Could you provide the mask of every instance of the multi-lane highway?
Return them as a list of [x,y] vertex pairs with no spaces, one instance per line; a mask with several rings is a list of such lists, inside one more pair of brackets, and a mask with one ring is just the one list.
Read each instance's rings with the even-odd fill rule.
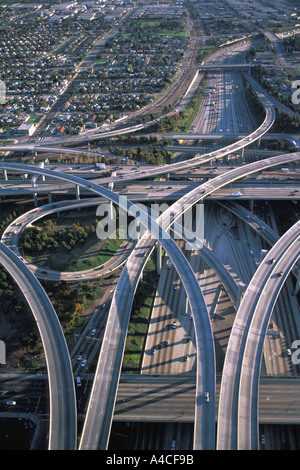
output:
[[[247,174],[247,172],[256,171],[268,167],[268,165],[284,164],[288,161],[295,161],[299,158],[298,154],[289,155],[274,157],[274,159],[268,159],[267,161],[259,162],[254,163],[256,164],[250,164],[248,168],[245,173],[245,168],[242,172],[240,169],[233,170],[226,175],[218,178],[223,178],[223,185],[233,180],[242,175]],[[45,174],[50,176],[51,172],[49,170],[39,169],[28,169],[28,166],[24,165],[23,171],[27,171],[29,170],[32,172],[34,171],[41,174]],[[22,170],[21,166],[10,164],[2,164],[2,166],[8,168],[12,169],[16,172],[16,169]],[[78,184],[80,179],[70,176],[65,176],[65,175],[61,178],[68,181],[72,181],[77,184]],[[234,173],[234,177],[229,176],[228,177],[229,173]],[[84,184],[80,181],[85,187],[87,184],[85,181]],[[211,187],[212,191],[217,185],[213,186],[215,187]],[[212,184],[211,182],[205,184],[207,185]],[[97,187],[94,185],[90,185],[94,188]],[[216,178],[214,181],[216,182]]]
[[[194,399],[194,449],[215,449],[216,389],[216,371],[214,342],[210,318],[204,296],[192,266],[168,233],[169,228],[176,223],[181,216],[196,204],[242,178],[270,167],[297,162],[300,158],[300,153],[281,155],[232,169],[201,184],[185,188],[184,194],[177,195],[178,200],[161,215],[153,218],[122,195],[118,195],[102,185],[111,183],[128,182],[144,178],[162,177],[172,172],[184,171],[202,164],[240,151],[262,138],[271,128],[275,120],[274,106],[267,95],[250,76],[246,77],[266,109],[264,122],[256,130],[249,114],[245,113],[242,97],[232,101],[233,86],[237,91],[242,84],[237,77],[228,73],[210,79],[211,92],[207,94],[204,108],[200,114],[205,117],[206,132],[240,133],[242,125],[245,133],[239,141],[225,147],[191,159],[155,168],[140,169],[111,177],[87,181],[74,174],[66,174],[23,164],[0,163],[2,170],[40,175],[53,179],[48,191],[57,189],[58,180],[109,200],[137,219],[145,229],[145,233],[120,262],[126,261],[111,303],[102,346],[98,362],[79,447],[81,449],[103,449],[107,447],[115,407],[125,342],[133,298],[146,261],[157,243],[163,247],[176,270],[179,281],[176,285],[186,294],[192,317],[195,336],[196,369]],[[206,246],[193,246],[219,275],[221,281],[226,287],[233,304],[238,308],[237,318],[250,323],[249,312],[253,312],[251,330],[243,326],[244,337],[237,328],[238,322],[234,324],[225,362],[225,377],[221,385],[220,402],[226,404],[220,407],[218,417],[220,424],[218,446],[230,449],[236,439],[240,448],[255,448],[257,441],[257,398],[256,394],[261,354],[262,341],[266,333],[266,323],[270,316],[280,288],[298,258],[298,227],[293,227],[272,249],[253,277],[240,306],[237,297],[237,287],[229,273]],[[74,444],[57,435],[69,421],[74,430],[74,386],[72,374],[67,374],[64,378],[65,393],[73,394],[69,404],[65,395],[58,405],[66,407],[60,416],[52,403],[51,410],[50,447],[70,448]],[[49,141],[49,145],[38,148],[36,143],[0,147],[1,150],[25,149],[51,151],[53,145],[81,142],[147,129],[148,125],[133,126],[61,140]],[[36,218],[64,209],[64,203],[57,207],[51,205],[40,209],[37,217],[31,212],[21,217],[20,222],[25,224]],[[13,262],[8,269],[14,272],[31,272],[10,250],[4,263]],[[57,375],[50,384],[53,390],[62,385],[57,357],[47,360],[48,370],[54,367]],[[240,395],[235,397],[226,380],[231,379],[234,384],[241,371]],[[15,247],[16,238],[6,232],[3,239]],[[194,122],[195,129],[203,129],[204,123],[199,119]],[[269,272],[280,267],[281,276],[272,277]],[[63,360],[68,364],[66,371],[70,370],[68,354],[63,350]],[[56,342],[61,340],[61,333],[50,331]],[[37,281],[32,274],[27,278],[31,288]],[[238,422],[238,438],[235,434],[237,426],[230,419],[233,414]],[[73,201],[68,208],[89,202]],[[149,201],[153,196],[149,190],[144,200]],[[56,151],[68,151],[67,148],[56,147]],[[242,343],[236,354],[236,341]],[[254,420],[247,412],[254,409]],[[220,54],[216,54],[216,67],[220,60]],[[287,196],[299,197],[295,191]],[[227,442],[220,434],[227,433]],[[253,341],[252,334],[261,341]],[[266,314],[262,316],[255,313],[262,311]],[[56,317],[52,311],[49,320]],[[239,57],[234,57],[239,67]],[[74,432],[69,437],[74,441]],[[247,192],[244,187],[241,196]],[[207,113],[208,106],[213,108]],[[176,293],[172,292],[171,297],[175,297]],[[276,262],[268,264],[274,258]]]
[[[155,375],[151,374],[129,375],[121,374],[114,415],[114,421],[126,421],[131,422],[144,420],[162,422],[166,421],[185,422],[194,422],[195,377],[194,373],[187,373],[183,375]],[[298,377],[281,377],[261,376],[259,384],[259,396],[258,400],[260,424],[276,423],[281,424],[289,423],[300,424],[299,391],[300,382]],[[217,375],[216,386],[216,398],[218,411],[221,377]],[[285,393],[281,393],[284,388]],[[218,417],[216,413],[216,421]]]
[[[253,163],[231,171],[226,174],[218,177],[212,181],[201,185],[201,189],[197,188],[172,206],[169,210],[166,210],[158,220],[162,227],[167,227],[171,225],[182,212],[183,209],[186,209],[205,197],[209,193],[215,190],[216,188],[229,183],[234,180],[247,174],[261,170],[277,164],[283,164],[290,161],[296,161],[300,158],[300,153],[295,154],[289,154]],[[94,390],[92,392],[90,402],[96,406],[97,398],[101,396],[99,381],[95,382]],[[151,245],[151,237],[144,237],[137,245],[135,250],[149,248]],[[124,286],[120,287],[120,282],[117,287],[115,296],[119,294],[121,299],[124,292]],[[131,284],[129,274],[133,271],[130,269],[123,271],[124,278],[128,280],[130,286]],[[131,299],[129,305],[130,306],[133,299],[134,291],[129,290],[126,297]],[[122,306],[122,299],[120,305],[116,307],[119,312],[125,310]],[[95,412],[86,418],[94,422]],[[203,348],[201,357],[206,356],[208,349]],[[202,333],[209,331],[211,326],[202,328]],[[145,258],[138,258],[141,266],[145,262]],[[127,316],[129,322],[130,308],[128,306]],[[93,425],[86,425],[86,429],[92,429]],[[198,431],[196,428],[195,437],[198,438]],[[175,260],[171,257],[172,260],[176,266]],[[133,251],[132,257],[136,256]],[[135,272],[139,272],[137,267]],[[213,427],[210,423],[210,429]],[[129,256],[128,262],[131,260]],[[195,319],[193,313],[193,321]],[[200,356],[197,353],[197,358]],[[214,421],[209,421],[213,424]],[[90,433],[88,437],[90,438]]]
[[[104,196],[124,210],[138,219],[142,226],[149,230],[155,240],[158,239],[173,261],[188,297],[193,316],[197,340],[202,339],[198,344],[199,350],[197,356],[202,362],[198,361],[198,377],[203,401],[206,390],[212,398],[205,407],[196,407],[196,413],[200,414],[200,419],[195,420],[200,424],[203,420],[203,425],[213,421],[215,411],[214,388],[215,367],[214,362],[214,351],[210,323],[205,303],[201,291],[194,273],[186,259],[172,238],[158,224],[139,208],[122,197],[118,197],[109,190],[75,176],[55,173],[55,177],[75,184],[90,190],[95,193]],[[129,317],[119,318],[119,307],[110,310],[111,314],[108,319],[108,326],[112,318],[114,327],[108,330],[114,333],[114,348],[106,333],[100,356],[105,355],[105,368],[98,368],[102,375],[105,370],[106,384],[106,395],[102,392],[98,395],[98,399],[106,400],[106,412],[111,418],[113,410],[117,381],[120,369]],[[85,426],[84,431],[87,429],[89,433],[88,438],[89,448],[98,448],[99,442],[99,419],[95,420],[96,413],[89,411],[93,408],[89,406],[87,417],[96,423]],[[29,165],[7,164],[0,163],[0,167],[11,170],[51,176],[52,172],[39,167],[35,168]],[[214,429],[210,425],[210,433],[196,433],[197,438],[201,441],[196,447],[214,448]],[[106,417],[102,424],[109,427],[104,434],[104,442],[107,442],[110,423]],[[127,272],[128,262],[122,272],[120,280],[124,279],[126,285],[128,275]],[[85,447],[86,432],[82,433],[81,448]],[[119,299],[120,307],[124,302],[124,293],[127,289],[123,289],[123,294]],[[99,381],[96,373],[95,383],[100,382],[104,388],[104,381]],[[208,350],[209,352],[209,361],[203,360]],[[109,348],[105,348],[105,340],[109,341]],[[133,252],[135,257],[139,248],[135,248]],[[96,405],[93,398],[90,403]],[[112,304],[113,305],[118,293],[114,298]],[[90,444],[92,438],[95,444]],[[108,385],[115,388],[108,389]],[[96,404],[103,410],[103,406]],[[117,378],[112,380],[113,375]],[[110,401],[111,407],[107,406]],[[129,295],[129,300],[133,297]],[[123,342],[118,340],[123,338]],[[134,278],[138,278],[135,274]]]

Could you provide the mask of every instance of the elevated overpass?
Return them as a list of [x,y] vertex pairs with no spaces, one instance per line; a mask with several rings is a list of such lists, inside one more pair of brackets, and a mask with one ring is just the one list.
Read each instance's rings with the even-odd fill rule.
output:
[[[190,132],[186,133],[171,133],[165,134],[166,138],[182,140],[238,140],[245,139],[250,135],[242,133],[236,133],[220,131],[221,132],[207,133]],[[263,140],[271,141],[284,140],[294,141],[300,138],[300,134],[287,134],[273,133],[263,134]],[[190,146],[178,145],[176,146],[167,146],[166,149],[174,151],[190,151],[192,152],[198,147],[194,146]]]
[[268,253],[256,271],[245,293],[237,313],[230,337],[224,363],[219,403],[217,447],[221,450],[248,449],[257,450],[258,442],[258,416],[257,412],[258,390],[263,343],[274,306],[283,284],[285,280],[300,256],[299,246],[300,228],[300,223],[298,222],[281,237]]
[[[196,383],[195,374],[187,374],[183,376],[173,375],[165,375],[155,376],[146,374],[136,375],[121,374],[119,383],[113,420],[117,422],[127,421],[138,422],[154,421],[159,422],[194,422],[194,414]],[[299,405],[300,377],[288,376],[269,376],[261,375],[259,383],[258,416],[259,424],[300,424],[300,409]],[[219,401],[221,376],[217,375],[216,380],[216,401],[218,406]]]
[[201,73],[206,71],[221,72],[228,72],[226,71],[233,72],[249,72],[254,65],[255,64],[247,64],[243,63],[237,64],[231,63],[221,64],[215,63],[217,64],[211,63],[204,63],[206,64],[202,64],[199,66],[195,66],[195,68],[197,68],[200,74]]
[[47,367],[49,388],[50,416],[48,450],[76,450],[77,425],[77,415],[74,382],[72,368],[69,354],[64,335],[59,320],[47,295],[43,288],[39,282],[23,262],[4,244],[0,241],[0,264],[4,266],[21,290],[31,310],[41,337],[44,349]]
[[[197,340],[197,356],[198,380],[202,396],[202,404],[204,401],[204,390],[209,390],[212,400],[204,406],[197,407],[196,412],[200,415],[197,421],[201,429],[207,427],[215,413],[214,383],[215,377],[215,362],[213,340],[208,312],[201,290],[194,272],[187,260],[170,235],[165,232],[160,225],[147,214],[128,200],[118,196],[111,191],[94,183],[91,183],[73,175],[56,173],[55,178],[83,187],[98,195],[106,197],[110,201],[116,204],[127,213],[137,218],[141,225],[150,231],[150,245],[148,238],[142,239],[143,249],[149,252],[142,258],[147,259],[154,247],[152,240],[158,240],[173,262],[187,295],[193,316]],[[119,314],[124,305],[124,298],[128,299],[129,315],[131,310],[131,302],[141,274],[140,258],[141,246],[137,246],[134,250],[121,274],[120,280],[123,285],[119,290],[115,290],[110,310],[104,339],[108,341],[108,346],[102,346],[100,357],[95,376],[95,383],[101,383],[100,392],[97,386],[97,398],[96,403],[92,392],[90,404],[87,415],[87,420],[92,419],[92,424],[84,425],[80,449],[106,448],[115,401],[115,391],[118,383],[128,325],[129,317]],[[0,168],[27,173],[33,173],[53,177],[53,171],[34,166],[10,163],[0,163]],[[197,437],[201,442],[199,447],[209,449],[214,447],[214,428],[210,426],[210,432],[197,433]],[[133,283],[128,285],[129,274],[132,275]],[[131,260],[132,268],[128,267]],[[203,354],[204,349],[208,357]],[[201,355],[199,349],[203,350]],[[96,405],[96,414],[94,409]]]

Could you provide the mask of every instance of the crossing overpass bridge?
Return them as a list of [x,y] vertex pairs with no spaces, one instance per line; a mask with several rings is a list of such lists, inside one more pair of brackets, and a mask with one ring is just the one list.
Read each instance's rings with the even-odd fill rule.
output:
[[[196,379],[194,374],[186,374],[182,377],[177,375],[163,375],[155,376],[146,374],[136,375],[131,375],[122,374],[120,378],[113,420],[119,421],[194,422],[194,416]],[[300,410],[299,403],[300,377],[292,376],[260,376],[259,394],[259,424],[300,424]],[[216,401],[219,402],[219,397],[221,377],[217,375],[216,380]]]
[[200,64],[202,65],[196,67],[200,73],[207,71],[220,72],[228,71],[233,72],[250,72],[251,68],[255,65],[253,64],[222,64],[218,63],[214,64],[213,63],[209,63],[207,64]]

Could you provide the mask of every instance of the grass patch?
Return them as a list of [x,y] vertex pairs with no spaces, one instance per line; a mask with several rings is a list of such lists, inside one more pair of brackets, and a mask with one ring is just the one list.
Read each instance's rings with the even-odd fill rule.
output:
[[156,251],[155,249],[145,266],[143,277],[138,286],[134,300],[131,315],[126,342],[123,363],[122,372],[127,373],[140,373],[141,360],[144,348],[150,318],[158,281],[158,275],[156,269]]
[[116,238],[101,240],[97,237],[96,230],[96,226],[99,221],[92,216],[80,218],[80,221],[71,217],[62,220],[48,219],[42,222],[40,221],[33,227],[27,229],[21,238],[20,246],[24,256],[27,260],[40,267],[69,272],[91,269],[101,265],[110,259],[118,250],[123,242],[118,236],[118,233],[115,234]]
[[30,117],[26,122],[28,124],[34,124],[38,122],[41,118],[41,116],[35,115],[31,116]]
[[206,81],[207,80],[203,79],[190,102],[184,110],[179,113],[172,113],[174,114],[163,119],[158,123],[153,124],[150,129],[150,132],[185,132],[190,129],[190,128],[198,114],[200,106],[202,102],[204,92],[206,85]]

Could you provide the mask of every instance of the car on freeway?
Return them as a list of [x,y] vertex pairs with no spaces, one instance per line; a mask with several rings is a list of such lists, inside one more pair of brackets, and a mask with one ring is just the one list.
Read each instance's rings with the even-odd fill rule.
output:
[[209,392],[205,392],[204,397],[205,402],[209,402],[210,397],[209,396]]
[[177,323],[175,320],[172,324],[172,328],[175,329],[177,327]]
[[96,329],[94,328],[91,333],[91,336],[94,336],[96,332]]
[[174,290],[178,290],[178,286],[174,286],[173,290],[174,288]]
[[290,355],[292,354],[290,349],[287,349],[286,352],[288,356],[292,356]]
[[81,367],[84,367],[86,365],[87,359],[84,359],[81,364]]
[[14,401],[7,401],[6,404],[8,406],[15,406],[16,404],[16,402]]
[[151,349],[151,355],[154,355],[156,351],[154,347],[152,348]]
[[83,360],[82,359],[82,355],[80,354],[77,359],[79,361]]

